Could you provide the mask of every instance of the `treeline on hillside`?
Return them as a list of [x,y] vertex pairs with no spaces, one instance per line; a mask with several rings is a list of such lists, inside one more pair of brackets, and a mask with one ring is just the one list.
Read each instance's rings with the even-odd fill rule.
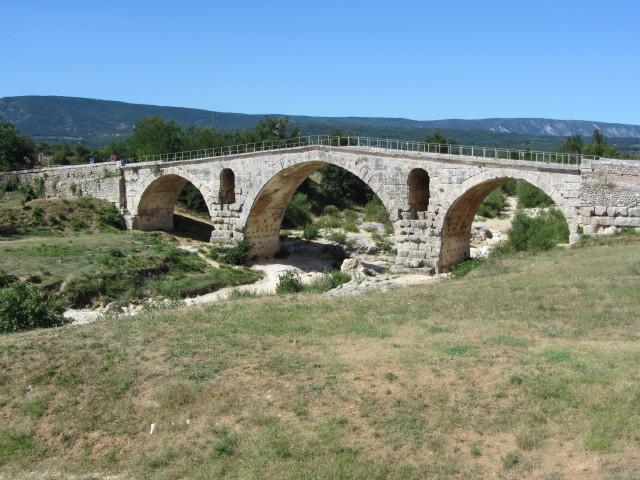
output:
[[[103,147],[92,147],[82,144],[58,144],[36,143],[31,139],[23,135],[9,122],[0,122],[0,171],[37,167],[37,161],[41,153],[46,165],[67,165],[107,161],[114,155],[118,157],[130,157],[226,146],[247,143],[290,139],[302,135],[299,127],[291,125],[287,117],[266,118],[259,122],[255,128],[230,132],[223,132],[210,127],[191,127],[183,128],[173,121],[165,121],[160,116],[142,118],[136,125],[131,136],[125,140],[111,143]],[[615,158],[640,158],[638,153],[621,152],[615,145],[610,145],[602,132],[596,129],[593,133],[591,143],[587,143],[579,134],[568,137],[560,149],[566,153],[578,153]],[[436,132],[424,141],[435,143],[457,143],[453,139],[444,137],[440,132]],[[341,134],[338,130],[333,130],[332,135]]]

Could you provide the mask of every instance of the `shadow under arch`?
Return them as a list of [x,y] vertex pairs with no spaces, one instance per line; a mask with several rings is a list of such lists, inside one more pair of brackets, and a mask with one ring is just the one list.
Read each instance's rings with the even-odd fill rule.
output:
[[356,176],[372,189],[374,193],[378,196],[389,213],[392,213],[376,186],[362,178],[358,173],[339,164],[323,161],[308,161],[291,166],[280,171],[269,179],[261,188],[253,201],[244,226],[244,237],[252,243],[251,257],[264,259],[273,257],[278,251],[280,247],[280,230],[286,208],[295,192],[305,179],[325,166],[332,164],[344,169]]
[[142,194],[138,203],[136,218],[134,227],[139,230],[148,231],[158,230],[171,231],[175,229],[174,218],[174,210],[178,197],[186,185],[190,183],[202,194],[202,191],[191,182],[182,176],[175,174],[167,174],[159,177],[152,181],[146,188]]
[[559,200],[557,194],[529,178],[518,176],[506,176],[485,180],[472,186],[465,191],[452,203],[447,211],[442,228],[441,241],[438,265],[438,272],[448,272],[458,264],[470,258],[471,228],[473,220],[480,206],[487,196],[494,190],[510,180],[524,181],[540,189],[552,199],[555,205],[563,214],[571,231],[570,213]]

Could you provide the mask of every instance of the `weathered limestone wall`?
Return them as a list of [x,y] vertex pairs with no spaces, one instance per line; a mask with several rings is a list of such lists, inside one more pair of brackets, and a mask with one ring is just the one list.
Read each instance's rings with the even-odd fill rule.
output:
[[597,234],[610,234],[623,227],[632,227],[640,230],[640,161],[624,160],[596,160],[583,165],[582,172],[582,181],[580,194],[583,204],[581,211],[581,224],[584,234],[590,235]]
[[89,195],[108,200],[120,206],[130,227],[145,230],[171,230],[173,226],[173,207],[182,188],[189,181],[202,193],[214,225],[211,241],[234,243],[244,238],[250,239],[254,246],[253,255],[264,258],[273,256],[279,248],[279,231],[285,208],[295,190],[305,178],[326,164],[340,166],[362,179],[378,196],[390,214],[397,252],[397,268],[431,272],[446,270],[469,256],[471,223],[480,204],[489,192],[510,178],[523,179],[545,191],[555,202],[567,219],[573,243],[583,234],[610,233],[621,227],[640,228],[640,162],[612,160],[585,162],[580,167],[440,154],[385,150],[373,148],[310,146],[283,151],[261,152],[214,158],[163,163],[141,163],[122,166],[116,163],[64,167],[0,174],[0,178],[14,176],[26,182],[43,177],[47,196]]
[[119,165],[115,162],[94,164],[43,168],[42,169],[0,173],[0,181],[7,178],[16,178],[25,183],[33,183],[38,179],[44,179],[45,197],[69,197],[83,195],[104,199],[120,206],[123,187],[121,171]]

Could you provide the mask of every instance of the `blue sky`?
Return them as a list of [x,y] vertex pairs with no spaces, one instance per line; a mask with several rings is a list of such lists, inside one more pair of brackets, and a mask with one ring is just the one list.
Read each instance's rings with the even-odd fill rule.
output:
[[549,0],[349,1],[294,2],[278,1],[135,1],[2,0],[0,7],[0,95],[65,95],[249,113],[280,113],[335,116],[387,116],[420,119],[510,117],[540,117],[593,120],[640,124],[640,2],[636,0]]

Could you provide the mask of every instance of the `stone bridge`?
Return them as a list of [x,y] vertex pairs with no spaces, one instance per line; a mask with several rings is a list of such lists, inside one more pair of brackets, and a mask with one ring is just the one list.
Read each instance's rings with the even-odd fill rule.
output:
[[158,161],[116,162],[3,173],[0,177],[16,176],[25,181],[44,178],[47,196],[91,195],[116,203],[124,214],[129,228],[144,230],[172,230],[174,205],[182,188],[190,181],[202,194],[214,225],[212,240],[233,243],[245,238],[252,242],[254,257],[269,258],[279,250],[279,232],[285,208],[294,192],[304,179],[325,165],[332,164],[344,168],[364,181],[378,196],[388,211],[393,225],[396,250],[396,267],[428,272],[445,271],[469,257],[471,224],[479,206],[488,193],[509,179],[522,179],[545,191],[564,214],[570,230],[570,242],[575,242],[581,235],[611,233],[622,226],[640,229],[640,162],[511,151],[507,158],[500,158],[497,150],[470,146],[468,151],[426,147],[406,149],[384,148],[369,142],[364,146],[336,146],[317,144],[235,153],[220,155],[215,151],[197,155],[172,154]]

